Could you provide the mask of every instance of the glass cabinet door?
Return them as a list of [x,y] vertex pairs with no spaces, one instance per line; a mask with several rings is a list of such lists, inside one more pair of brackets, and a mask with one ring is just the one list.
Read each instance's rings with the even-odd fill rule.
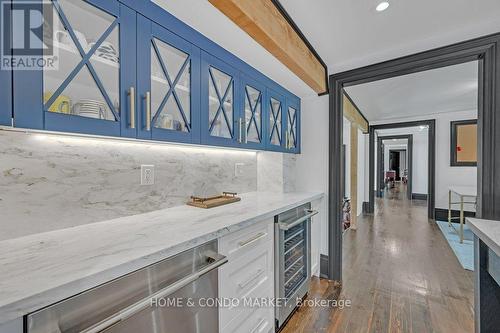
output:
[[138,85],[140,94],[139,131],[139,137],[182,142],[199,143],[199,50],[188,42],[156,24],[141,16],[138,22]]
[[244,142],[244,125],[240,116],[238,99],[239,95],[239,89],[237,89],[239,82],[238,71],[220,60],[202,51],[201,74],[201,127],[202,143],[205,143],[230,146],[237,146]]
[[[0,68],[0,125],[10,126],[12,117],[12,72],[10,69]],[[0,0],[0,5],[2,9],[3,16],[2,19],[2,28],[6,31],[3,33],[10,35],[10,11],[7,0]]]
[[268,88],[267,109],[267,114],[268,120],[266,137],[267,143],[267,149],[277,151],[284,151],[285,135],[284,121],[286,113],[285,106],[284,97],[281,95],[269,89]]
[[[122,5],[117,1],[87,0],[52,0],[43,5],[43,14],[46,19],[43,25],[43,42],[56,58],[53,67],[45,66],[38,74],[24,75],[25,80],[31,78],[34,85],[41,84],[41,95],[36,103],[41,104],[44,115],[44,128],[48,130],[78,132],[94,134],[122,136],[135,136],[135,96],[134,92],[135,78],[134,71],[121,69],[131,67],[135,60],[133,52],[129,51],[132,45],[123,37],[135,32],[135,12]],[[127,50],[126,55],[122,50]]]
[[265,141],[264,138],[265,134],[264,129],[264,118],[263,114],[265,97],[265,86],[254,80],[242,74],[241,77],[241,93],[243,111],[238,121],[241,121],[243,130],[242,145],[249,148],[260,149],[264,148]]
[[291,98],[287,98],[287,107],[285,142],[286,151],[298,153],[300,145],[300,129],[299,125],[300,121],[300,102]]

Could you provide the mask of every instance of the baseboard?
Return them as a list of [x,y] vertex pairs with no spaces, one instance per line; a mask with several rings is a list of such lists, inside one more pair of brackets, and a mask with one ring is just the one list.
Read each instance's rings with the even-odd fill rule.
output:
[[426,201],[428,196],[426,195],[428,194],[416,193],[412,193],[412,199],[419,200],[424,200]]
[[328,255],[320,254],[320,277],[328,279]]
[[[435,209],[435,220],[446,221],[448,221],[448,209],[436,208]],[[464,211],[464,216],[467,217],[475,217],[476,213],[468,211]],[[452,210],[452,217],[457,217],[461,214],[459,210]],[[455,219],[451,222],[458,223],[459,223],[459,219]]]

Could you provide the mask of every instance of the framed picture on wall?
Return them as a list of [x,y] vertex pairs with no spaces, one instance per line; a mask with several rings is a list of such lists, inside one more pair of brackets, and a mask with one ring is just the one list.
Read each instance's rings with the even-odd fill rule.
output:
[[477,120],[451,121],[451,133],[450,166],[477,166]]

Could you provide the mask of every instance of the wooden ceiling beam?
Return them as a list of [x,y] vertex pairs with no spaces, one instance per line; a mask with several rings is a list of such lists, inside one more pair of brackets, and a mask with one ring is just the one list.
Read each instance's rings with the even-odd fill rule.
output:
[[369,124],[355,104],[350,99],[347,94],[343,94],[343,113],[344,117],[354,124],[364,133],[368,133],[369,128]]
[[327,78],[326,67],[308,46],[271,0],[208,0],[217,8],[279,60],[309,86],[317,93],[320,94],[327,92]]

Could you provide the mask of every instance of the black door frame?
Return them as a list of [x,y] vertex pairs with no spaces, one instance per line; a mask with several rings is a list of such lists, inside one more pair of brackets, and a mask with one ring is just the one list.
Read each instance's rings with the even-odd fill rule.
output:
[[[384,181],[383,180],[383,166],[384,160],[379,157],[385,155],[380,153],[382,153],[383,145],[383,140],[402,139],[407,139],[408,167],[408,178],[407,193],[407,197],[410,201],[412,199],[413,169],[413,134],[408,134],[406,135],[391,135],[381,136],[377,138],[377,170],[376,174],[378,179],[376,192],[380,195],[381,185]],[[374,178],[373,169],[370,173],[369,177]],[[375,158],[374,154],[371,152],[369,152],[369,156]],[[372,183],[373,179],[372,178],[368,184]],[[371,201],[368,206],[371,207]],[[373,188],[374,186],[370,187]]]
[[[328,205],[329,209],[328,218],[329,223],[328,236],[329,253],[328,262],[328,276],[331,280],[342,281],[342,208],[343,186],[340,180],[343,168],[341,150],[343,136],[342,129],[343,121],[342,98],[344,88],[350,86],[394,77],[478,60],[479,64],[478,109],[478,130],[480,134],[478,142],[478,217],[490,219],[500,219],[500,205],[496,204],[500,199],[500,176],[496,176],[500,171],[500,115],[500,48],[500,34],[494,34],[427,51],[332,75],[329,78],[329,156]],[[370,150],[373,150],[374,142],[370,142]]]
[[[429,219],[434,219],[435,215],[435,162],[436,158],[435,154],[436,150],[435,141],[435,119],[429,119],[427,120],[414,121],[408,122],[392,123],[377,125],[371,125],[369,133],[369,143],[370,147],[369,156],[369,188],[374,190],[375,186],[374,176],[375,168],[375,156],[373,148],[372,141],[375,142],[375,130],[404,128],[422,126],[428,126],[428,190],[427,201],[428,215]],[[375,205],[375,194],[373,190],[369,192],[369,200],[367,212],[373,214]],[[411,192],[410,194],[410,201],[411,199]]]

